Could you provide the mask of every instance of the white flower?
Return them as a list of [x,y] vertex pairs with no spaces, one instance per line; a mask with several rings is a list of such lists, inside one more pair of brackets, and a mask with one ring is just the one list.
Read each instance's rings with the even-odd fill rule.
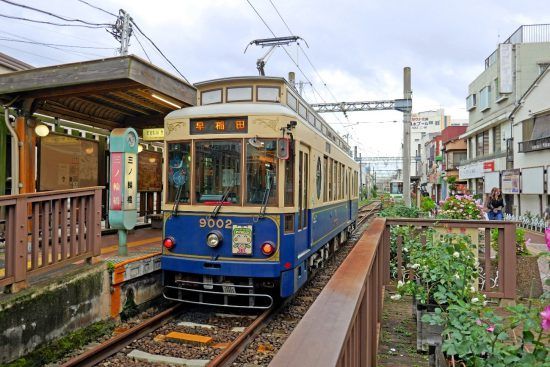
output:
[[473,286],[470,287],[471,292],[476,292],[476,288]]
[[397,288],[401,288],[404,284],[404,282],[400,280],[399,280],[397,284]]
[[476,297],[475,297],[471,299],[472,304],[473,303],[476,303],[480,300]]
[[460,280],[460,277],[458,273],[455,273],[454,277],[458,280],[459,278]]
[[410,268],[414,269],[418,269],[420,266],[420,264],[416,263],[410,266],[412,267]]
[[406,253],[407,251],[408,253],[408,248],[405,247],[401,250]]
[[485,306],[489,303],[487,301],[483,301],[483,305]]
[[401,295],[399,294],[394,294],[396,295],[392,295],[390,298],[393,300],[399,300],[401,299]]
[[458,258],[460,257],[460,253],[455,251],[453,254],[453,257]]

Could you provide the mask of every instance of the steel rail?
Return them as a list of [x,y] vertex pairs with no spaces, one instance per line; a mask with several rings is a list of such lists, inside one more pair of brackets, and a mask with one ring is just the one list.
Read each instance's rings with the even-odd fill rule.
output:
[[90,367],[95,365],[121,350],[135,340],[141,338],[157,329],[165,323],[175,317],[178,311],[182,308],[183,304],[178,304],[154,316],[149,319],[106,341],[95,348],[88,350],[76,357],[71,359],[62,365],[62,367]]
[[251,342],[256,335],[255,334],[260,331],[260,326],[264,325],[264,322],[273,314],[281,308],[279,307],[273,307],[263,312],[260,316],[259,316],[226,348],[219,354],[215,358],[211,360],[207,367],[215,367],[228,365],[233,362],[240,353],[247,347],[249,342]]

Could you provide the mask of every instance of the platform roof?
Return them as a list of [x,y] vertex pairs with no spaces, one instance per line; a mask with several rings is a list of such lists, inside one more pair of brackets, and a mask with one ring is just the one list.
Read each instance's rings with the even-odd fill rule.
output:
[[164,117],[171,111],[196,104],[196,88],[185,81],[133,55],[116,57],[30,69],[0,75],[0,103],[5,104],[15,100],[14,106],[31,113],[36,112],[110,130],[114,128],[131,126],[137,128],[162,126]]

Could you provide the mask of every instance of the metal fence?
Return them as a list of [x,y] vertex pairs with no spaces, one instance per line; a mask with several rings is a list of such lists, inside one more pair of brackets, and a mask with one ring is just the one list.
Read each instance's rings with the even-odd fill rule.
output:
[[[469,235],[474,243],[478,244],[477,248],[479,283],[479,289],[488,297],[504,299],[516,299],[516,257],[515,234],[516,223],[507,221],[455,220],[429,219],[386,219],[386,237],[388,237],[392,226],[411,226],[417,229],[422,242],[426,244],[426,237],[425,232],[429,227],[447,233],[452,231]],[[396,241],[397,279],[403,279],[403,270],[405,266],[403,252],[403,236],[397,236]],[[495,230],[498,235],[494,244],[498,251],[493,250],[491,244],[491,230]]]
[[0,196],[0,287],[14,285],[13,292],[25,286],[28,276],[50,271],[65,264],[91,258],[100,254],[101,227],[101,187],[90,187],[79,189],[53,191],[7,196]]
[[389,246],[384,246],[385,219],[379,217],[373,221],[331,279],[271,362],[270,366],[376,366],[379,330],[381,320],[384,285],[389,283]]
[[543,233],[546,227],[546,222],[543,218],[539,216],[525,215],[519,215],[505,214],[505,219],[512,221],[517,221],[519,225],[523,228]]

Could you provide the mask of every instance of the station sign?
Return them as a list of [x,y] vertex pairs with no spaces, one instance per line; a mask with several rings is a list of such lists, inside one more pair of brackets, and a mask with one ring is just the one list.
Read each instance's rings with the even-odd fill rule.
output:
[[150,129],[143,129],[143,140],[148,141],[159,141],[164,139],[164,128],[152,128]]

